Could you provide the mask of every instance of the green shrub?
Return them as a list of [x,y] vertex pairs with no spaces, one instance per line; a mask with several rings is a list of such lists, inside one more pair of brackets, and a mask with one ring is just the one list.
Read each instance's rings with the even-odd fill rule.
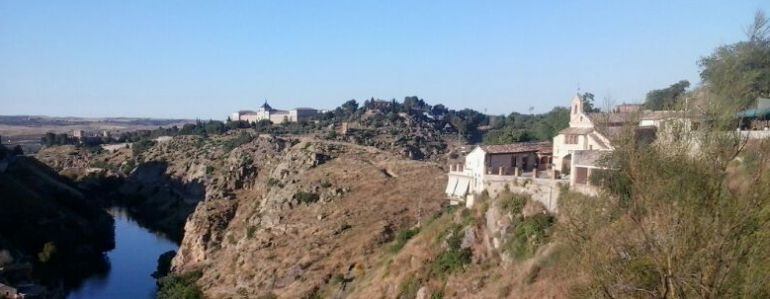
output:
[[528,195],[516,193],[504,193],[498,196],[503,197],[500,201],[500,206],[502,210],[510,213],[515,216],[521,213],[526,203],[531,197]]
[[128,174],[135,168],[136,164],[134,160],[129,160],[124,164],[122,164],[119,170],[123,173],[126,174]]
[[538,248],[547,242],[550,235],[550,229],[553,225],[555,221],[554,217],[548,214],[537,214],[530,217],[523,218],[522,220],[515,224],[514,233],[505,245],[505,249],[515,258],[519,260],[529,258],[535,253]]
[[408,241],[420,232],[420,228],[413,228],[415,229],[410,229],[399,232],[396,237],[394,244],[390,247],[390,251],[394,253],[395,253],[401,250],[405,245]]
[[316,202],[321,198],[318,194],[309,192],[299,191],[301,192],[296,193],[295,195],[295,199],[299,200],[299,202],[303,203],[308,204]]
[[155,145],[155,141],[147,139],[143,139],[141,140],[133,143],[132,146],[132,153],[134,157],[138,157],[139,156],[143,153],[150,148]]
[[158,280],[158,290],[156,298],[161,299],[202,299],[203,295],[195,282],[201,277],[201,273],[196,271],[184,274],[174,274],[168,275]]
[[257,227],[255,226],[250,226],[247,228],[246,235],[248,239],[252,239],[254,237]]
[[470,249],[460,249],[456,250],[447,250],[440,254],[434,263],[432,269],[434,273],[441,275],[449,274],[461,269],[462,269],[464,265],[470,263],[472,254]]
[[280,180],[273,178],[269,178],[267,182],[267,186],[269,187],[278,186],[282,188],[283,186],[283,185],[280,181]]
[[55,244],[52,242],[48,242],[46,243],[45,243],[43,248],[39,254],[38,252],[38,260],[43,263],[46,263],[52,259],[55,254],[57,250]]
[[244,144],[251,142],[254,138],[249,134],[245,132],[242,132],[235,137],[235,138],[224,141],[223,146],[223,147],[226,152],[229,152],[238,147]]
[[443,276],[464,268],[462,267],[471,262],[472,253],[469,248],[461,248],[462,241],[464,237],[463,227],[460,225],[453,225],[441,236],[446,240],[447,248],[436,259],[431,266],[432,273]]
[[172,261],[176,254],[177,251],[171,250],[162,254],[158,257],[156,271],[150,275],[157,279],[164,277],[169,273],[171,267]]
[[333,284],[341,284],[345,282],[345,278],[344,277],[342,274],[337,274],[333,276],[330,281],[332,285]]

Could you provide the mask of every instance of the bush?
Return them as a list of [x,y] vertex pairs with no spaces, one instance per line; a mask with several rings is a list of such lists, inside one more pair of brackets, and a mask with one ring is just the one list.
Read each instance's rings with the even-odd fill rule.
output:
[[471,259],[471,251],[468,249],[459,249],[457,250],[447,250],[442,253],[433,264],[433,272],[442,275],[449,274],[461,269],[466,264],[470,263]]
[[394,244],[390,247],[390,251],[394,253],[395,253],[401,250],[405,245],[408,241],[420,232],[420,228],[413,228],[415,229],[410,229],[399,232],[396,237]]
[[249,239],[252,239],[254,236],[256,232],[257,227],[255,226],[249,226],[247,229],[246,233],[246,237]]
[[156,271],[150,275],[157,279],[164,277],[168,274],[171,267],[172,261],[176,254],[177,251],[171,250],[162,254],[158,257]]
[[432,265],[432,273],[440,275],[446,275],[461,269],[467,264],[471,262],[472,252],[467,248],[461,248],[462,241],[464,237],[463,227],[459,225],[454,225],[447,230],[444,235],[447,247],[436,259]]
[[245,132],[241,132],[238,136],[232,139],[229,139],[224,142],[223,146],[226,152],[229,152],[238,147],[244,144],[246,144],[252,141],[252,139],[253,139],[251,135]]
[[143,153],[150,148],[155,145],[155,141],[146,139],[145,139],[132,143],[132,152],[134,157],[138,157],[139,156]]
[[499,196],[503,198],[500,201],[501,209],[510,213],[515,216],[521,213],[526,203],[531,197],[528,195],[516,193],[504,193]]
[[530,217],[523,218],[519,223],[514,223],[515,227],[512,237],[508,241],[505,246],[506,251],[513,257],[520,260],[528,258],[534,255],[538,248],[547,242],[550,235],[550,229],[553,225],[555,221],[554,217],[548,214],[537,214]]
[[320,198],[319,194],[308,192],[301,191],[295,194],[295,199],[299,200],[300,203],[310,204],[311,203],[317,202]]
[[201,273],[196,271],[184,274],[175,274],[169,275],[158,280],[159,287],[156,298],[161,299],[200,299],[204,298],[202,293],[196,284],[196,281],[200,278]]
[[50,261],[54,256],[55,255],[57,250],[55,244],[52,242],[49,242],[45,243],[43,248],[39,254],[38,252],[38,260],[42,263],[46,263]]
[[127,174],[128,174],[135,168],[136,164],[134,160],[127,160],[125,164],[121,165],[120,169],[119,169],[122,173]]
[[270,187],[277,186],[282,188],[283,186],[283,185],[280,181],[280,180],[273,178],[269,178],[267,182],[267,186]]

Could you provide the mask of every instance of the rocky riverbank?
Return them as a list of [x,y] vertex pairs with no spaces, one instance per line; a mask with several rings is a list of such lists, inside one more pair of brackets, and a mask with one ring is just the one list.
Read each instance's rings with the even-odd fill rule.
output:
[[11,155],[0,145],[0,215],[0,283],[16,286],[32,283],[40,283],[48,288],[49,295],[54,296],[60,288],[77,283],[82,277],[101,271],[108,267],[102,254],[114,247],[113,219],[92,198],[78,190],[74,184],[47,166],[32,158]]

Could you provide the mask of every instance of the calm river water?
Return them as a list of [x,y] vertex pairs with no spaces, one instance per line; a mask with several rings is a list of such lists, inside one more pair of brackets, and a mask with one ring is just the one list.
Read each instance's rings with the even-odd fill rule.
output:
[[108,273],[87,278],[80,286],[69,293],[68,298],[72,299],[89,298],[154,298],[156,287],[155,279],[151,275],[156,269],[158,256],[170,250],[177,250],[178,246],[174,243],[160,234],[156,234],[141,226],[127,215],[125,211],[116,208],[109,211],[115,217],[115,249],[107,253],[110,266]]

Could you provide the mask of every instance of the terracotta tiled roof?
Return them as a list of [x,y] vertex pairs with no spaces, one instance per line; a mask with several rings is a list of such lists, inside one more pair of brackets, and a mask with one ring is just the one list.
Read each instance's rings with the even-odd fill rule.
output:
[[604,113],[605,112],[590,113],[586,114],[596,126],[603,123],[610,123],[619,124],[631,122],[637,122],[641,120],[660,120],[675,117],[684,117],[684,112],[680,111],[657,111],[643,110],[645,111],[631,112],[622,112]]
[[520,143],[507,144],[499,145],[490,145],[480,146],[482,150],[490,154],[511,153],[538,152],[542,151],[545,152],[552,152],[552,142],[522,142]]
[[653,126],[614,126],[610,127],[597,128],[597,133],[601,133],[605,137],[611,140],[616,140],[626,135],[633,134],[637,139],[641,137],[647,138],[654,137],[657,131],[657,127]]

